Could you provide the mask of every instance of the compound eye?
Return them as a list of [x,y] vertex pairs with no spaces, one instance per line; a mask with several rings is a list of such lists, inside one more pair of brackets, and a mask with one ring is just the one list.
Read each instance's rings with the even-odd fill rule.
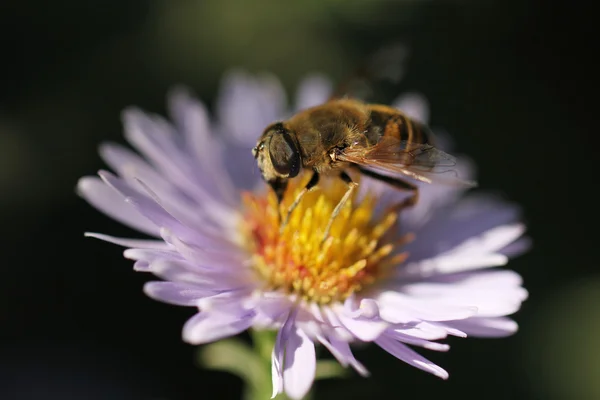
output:
[[269,153],[271,161],[276,172],[283,176],[294,177],[299,174],[301,162],[299,151],[287,132],[282,132],[272,136],[269,146]]

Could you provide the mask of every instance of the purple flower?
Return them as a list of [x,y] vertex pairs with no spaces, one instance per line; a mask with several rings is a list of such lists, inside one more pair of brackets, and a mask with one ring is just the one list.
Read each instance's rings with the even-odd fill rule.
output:
[[[465,196],[461,189],[439,185],[422,185],[419,204],[398,214],[386,209],[403,194],[363,177],[358,194],[336,219],[329,238],[321,244],[324,228],[345,187],[335,180],[324,181],[321,188],[307,194],[280,235],[275,197],[265,189],[250,151],[268,123],[291,114],[285,110],[285,95],[276,79],[266,76],[256,79],[235,71],[226,79],[216,108],[217,118],[212,121],[203,105],[183,90],[176,90],[168,101],[174,124],[132,108],[123,113],[126,138],[144,157],[116,144],[103,144],[99,153],[114,172],[100,171],[98,177],[83,177],[78,184],[79,193],[94,206],[111,217],[152,237],[144,240],[119,238],[93,233],[87,235],[126,247],[125,257],[134,260],[134,269],[158,276],[164,280],[145,284],[144,291],[152,298],[177,305],[196,307],[199,312],[184,324],[183,339],[192,344],[202,344],[237,334],[249,328],[279,330],[272,356],[273,395],[283,392],[298,400],[310,390],[316,369],[315,343],[324,345],[343,366],[351,366],[362,375],[368,375],[366,368],[354,358],[349,344],[356,342],[372,342],[408,364],[446,379],[449,373],[412,350],[413,346],[444,352],[450,347],[437,341],[452,336],[503,337],[516,332],[517,324],[506,316],[516,312],[527,296],[518,273],[497,268],[528,247],[516,208],[493,197],[478,194]],[[322,103],[330,92],[328,81],[317,76],[303,81],[295,101],[296,109]],[[427,120],[425,99],[415,94],[402,97],[396,104],[417,118]],[[305,178],[297,178],[287,191],[284,202],[289,205]],[[461,177],[473,178],[473,169],[467,160],[460,160]]]

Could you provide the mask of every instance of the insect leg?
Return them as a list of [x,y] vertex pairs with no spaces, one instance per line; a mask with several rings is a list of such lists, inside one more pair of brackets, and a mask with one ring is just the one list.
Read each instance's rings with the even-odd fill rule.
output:
[[333,222],[340,212],[345,203],[347,202],[355,188],[358,186],[358,183],[352,181],[351,177],[345,172],[340,173],[340,177],[348,186],[348,188],[341,200],[338,203],[334,209],[326,227],[324,235],[322,241],[323,242],[328,238]]
[[367,169],[358,166],[359,171],[364,175],[375,179],[383,182],[390,185],[399,190],[408,191],[412,192],[411,196],[403,200],[397,204],[391,207],[391,210],[400,210],[405,207],[409,207],[414,205],[418,202],[419,194],[418,187],[413,184],[400,179],[400,178],[383,175]]
[[303,197],[306,193],[317,185],[319,181],[319,175],[317,172],[313,172],[313,174],[311,178],[305,187],[299,192],[294,201],[290,206],[287,211],[286,217],[283,222],[280,226],[280,233],[281,233],[289,221],[291,215],[294,210],[298,205]]
[[288,183],[287,180],[279,179],[275,179],[268,182],[269,185],[272,189],[276,195],[278,203],[279,204],[280,204],[287,188]]

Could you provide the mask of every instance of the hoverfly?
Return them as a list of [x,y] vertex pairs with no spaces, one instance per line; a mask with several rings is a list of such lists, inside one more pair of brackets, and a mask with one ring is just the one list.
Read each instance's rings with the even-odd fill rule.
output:
[[437,182],[475,186],[473,182],[462,181],[456,177],[442,176],[435,170],[441,166],[451,170],[456,164],[454,157],[433,146],[431,142],[431,133],[425,124],[409,117],[400,110],[386,105],[366,103],[359,100],[334,96],[324,104],[303,110],[284,121],[275,122],[266,128],[252,151],[263,178],[275,192],[277,199],[281,203],[289,179],[296,177],[303,170],[312,171],[312,177],[289,208],[283,223],[282,228],[305,193],[317,186],[321,175],[336,175],[348,185],[347,191],[335,208],[325,231],[325,239],[333,221],[358,185],[347,172],[351,167],[364,175],[384,182],[398,189],[412,192],[411,196],[404,200],[399,206],[412,206],[418,201],[418,186],[402,178],[406,177],[428,183]]

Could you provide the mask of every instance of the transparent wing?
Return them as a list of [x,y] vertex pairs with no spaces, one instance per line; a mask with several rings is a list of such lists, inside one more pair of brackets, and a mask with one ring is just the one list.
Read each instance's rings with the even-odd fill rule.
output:
[[384,172],[395,174],[401,174],[420,181],[430,183],[440,183],[470,187],[477,186],[475,182],[460,179],[456,170],[456,158],[428,144],[418,143],[413,143],[393,137],[384,136],[376,145],[366,148],[359,146],[346,148],[337,157],[341,160]]

